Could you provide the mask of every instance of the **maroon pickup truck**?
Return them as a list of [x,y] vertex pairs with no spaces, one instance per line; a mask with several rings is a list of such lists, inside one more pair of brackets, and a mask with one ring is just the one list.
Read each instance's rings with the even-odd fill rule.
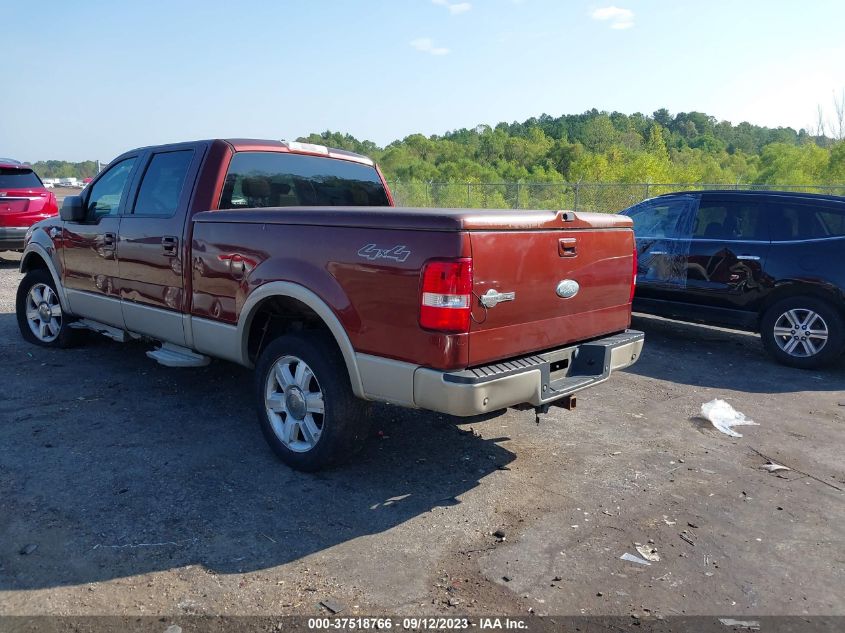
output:
[[141,337],[161,344],[147,355],[166,366],[204,366],[212,356],[256,369],[255,397],[262,431],[279,458],[294,468],[314,470],[351,454],[367,431],[369,400],[469,417],[518,405],[545,411],[551,403],[574,405],[574,394],[636,361],[643,345],[643,334],[629,329],[636,261],[631,220],[623,216],[572,212],[396,208],[381,173],[370,158],[303,143],[249,140],[213,140],[136,149],[117,158],[78,196],[65,198],[59,217],[42,220],[27,233],[16,313],[24,339],[48,347],[66,347],[79,329],[94,330],[120,341]]

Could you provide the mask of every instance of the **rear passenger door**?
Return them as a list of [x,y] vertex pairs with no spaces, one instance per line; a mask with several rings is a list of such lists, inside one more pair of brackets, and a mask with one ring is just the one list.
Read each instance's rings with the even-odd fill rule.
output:
[[170,146],[148,152],[142,159],[142,176],[135,196],[121,223],[118,248],[120,294],[125,325],[128,330],[183,345],[185,341],[182,314],[187,308],[184,289],[184,268],[187,255],[184,239],[186,217],[194,183],[205,149],[202,143]]
[[763,202],[758,197],[750,195],[702,194],[695,217],[686,264],[686,285],[683,301],[719,308],[738,310],[755,309],[755,304],[761,297],[767,283],[765,265],[770,246],[769,231]]

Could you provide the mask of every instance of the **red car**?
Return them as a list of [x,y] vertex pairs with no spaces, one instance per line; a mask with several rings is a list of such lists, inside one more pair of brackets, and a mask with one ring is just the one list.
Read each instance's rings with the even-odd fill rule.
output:
[[32,225],[41,220],[58,214],[57,200],[54,194],[46,189],[32,167],[10,159],[0,158],[0,251],[9,250],[23,251],[26,230]]

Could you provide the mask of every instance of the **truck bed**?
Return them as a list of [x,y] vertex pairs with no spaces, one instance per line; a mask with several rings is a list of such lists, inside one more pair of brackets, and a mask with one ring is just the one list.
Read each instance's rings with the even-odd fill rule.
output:
[[[233,257],[249,260],[250,270],[240,285],[224,278],[194,275],[193,315],[235,321],[241,298],[266,280],[280,279],[302,283],[313,289],[332,307],[348,331],[357,351],[444,369],[466,368],[622,331],[629,325],[634,243],[630,219],[615,215],[571,212],[373,207],[287,207],[203,212],[194,216],[193,250],[210,270]],[[468,332],[451,334],[423,330],[418,323],[420,272],[427,260],[460,257],[473,259],[473,320]],[[515,293],[513,300],[484,308],[480,298],[488,292]],[[559,284],[567,280],[577,283],[578,291],[568,299],[555,294]]]

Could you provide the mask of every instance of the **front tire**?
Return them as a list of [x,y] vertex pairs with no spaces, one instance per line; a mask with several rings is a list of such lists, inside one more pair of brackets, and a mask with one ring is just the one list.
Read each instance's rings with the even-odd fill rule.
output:
[[271,342],[260,355],[256,369],[256,386],[257,412],[260,426],[266,440],[278,457],[291,468],[304,471],[315,471],[340,462],[350,457],[362,447],[369,427],[369,405],[353,395],[345,362],[331,339],[321,332],[283,336]]
[[761,322],[761,336],[765,348],[778,362],[792,367],[810,369],[829,364],[839,357],[845,346],[845,327],[842,316],[833,306],[823,300],[808,296],[795,296],[777,302],[766,311]]
[[20,332],[26,341],[43,347],[62,348],[70,347],[75,343],[77,333],[69,327],[70,319],[63,312],[54,282],[49,272],[43,269],[35,269],[25,275],[18,287],[16,299],[16,314]]

